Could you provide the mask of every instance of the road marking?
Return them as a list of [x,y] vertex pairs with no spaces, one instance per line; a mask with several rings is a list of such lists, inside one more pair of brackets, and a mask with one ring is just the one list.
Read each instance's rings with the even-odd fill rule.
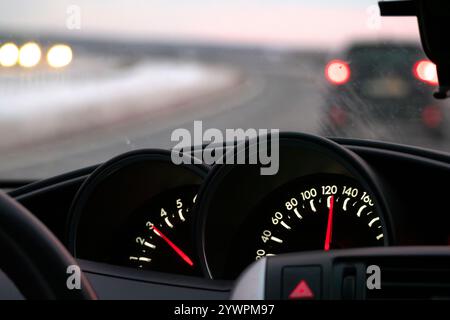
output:
[[379,220],[379,217],[377,217],[373,219],[369,222],[368,226],[369,224],[369,227],[372,227],[373,223],[374,223]]
[[360,217],[362,212],[362,211],[368,206],[364,205],[360,207],[357,213],[357,216]]
[[302,219],[303,218],[299,212],[297,208],[296,209],[295,207],[294,212],[299,219]]
[[279,243],[283,243],[283,240],[280,239],[276,237],[272,236],[271,236],[270,240],[271,238],[271,240],[276,242]]
[[289,230],[292,228],[283,221],[282,220],[280,224],[284,227]]

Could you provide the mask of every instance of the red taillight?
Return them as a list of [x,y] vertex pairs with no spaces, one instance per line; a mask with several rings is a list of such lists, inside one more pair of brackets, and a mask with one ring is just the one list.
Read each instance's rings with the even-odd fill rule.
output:
[[425,125],[430,128],[436,128],[442,123],[443,117],[442,113],[439,107],[435,106],[428,106],[423,109],[422,114],[422,120]]
[[326,65],[325,70],[325,76],[327,80],[333,84],[340,85],[347,83],[349,79],[351,74],[349,65],[345,61],[339,60],[332,60]]
[[421,81],[431,85],[436,85],[438,84],[438,80],[436,66],[435,64],[428,60],[423,59],[414,64],[413,71],[414,76]]
[[330,119],[332,123],[338,126],[343,126],[347,121],[347,115],[345,111],[341,108],[337,106],[332,106],[329,111],[329,113]]

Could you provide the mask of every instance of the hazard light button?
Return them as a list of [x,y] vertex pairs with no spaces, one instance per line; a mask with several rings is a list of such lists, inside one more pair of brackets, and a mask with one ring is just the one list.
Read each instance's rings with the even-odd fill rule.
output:
[[312,299],[314,298],[314,294],[312,290],[310,288],[308,284],[305,280],[301,280],[290,294],[288,298],[292,300],[299,299]]
[[321,268],[317,266],[312,266],[310,267],[287,267],[283,268],[282,298],[292,300],[302,300],[321,299]]

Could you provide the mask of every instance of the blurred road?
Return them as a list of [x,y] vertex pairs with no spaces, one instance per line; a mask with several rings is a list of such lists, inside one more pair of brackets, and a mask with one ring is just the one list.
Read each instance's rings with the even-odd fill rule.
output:
[[[203,120],[203,129],[216,128],[223,130],[230,128],[280,129],[290,131],[300,131],[320,134],[323,97],[326,93],[323,77],[324,53],[269,51],[235,51],[223,55],[200,52],[179,52],[186,61],[205,63],[212,66],[232,70],[240,75],[233,85],[213,94],[190,98],[161,112],[145,114],[93,130],[88,130],[42,143],[31,145],[24,149],[11,151],[2,155],[0,166],[0,177],[6,179],[35,179],[51,176],[104,161],[120,153],[141,148],[169,148],[176,144],[169,139],[173,130],[179,128],[193,129],[193,120]],[[450,152],[449,141],[422,140],[424,135],[414,130],[407,134],[403,133],[409,142],[433,146]],[[398,133],[389,132],[389,128],[383,127],[377,133],[381,139],[400,139]],[[391,129],[400,130],[392,124]],[[95,117],[95,110],[89,115]]]

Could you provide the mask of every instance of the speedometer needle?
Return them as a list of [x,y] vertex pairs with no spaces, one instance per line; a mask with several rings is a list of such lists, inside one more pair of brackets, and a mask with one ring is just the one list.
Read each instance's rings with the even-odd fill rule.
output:
[[192,267],[194,264],[192,260],[177,246],[160,231],[157,227],[153,225],[151,228],[154,232],[157,235],[163,239],[179,256],[188,264]]
[[328,220],[326,234],[324,249],[325,251],[329,251],[330,247],[331,240],[332,236],[333,218],[333,211],[334,199],[334,195],[331,195],[329,202],[329,207]]

